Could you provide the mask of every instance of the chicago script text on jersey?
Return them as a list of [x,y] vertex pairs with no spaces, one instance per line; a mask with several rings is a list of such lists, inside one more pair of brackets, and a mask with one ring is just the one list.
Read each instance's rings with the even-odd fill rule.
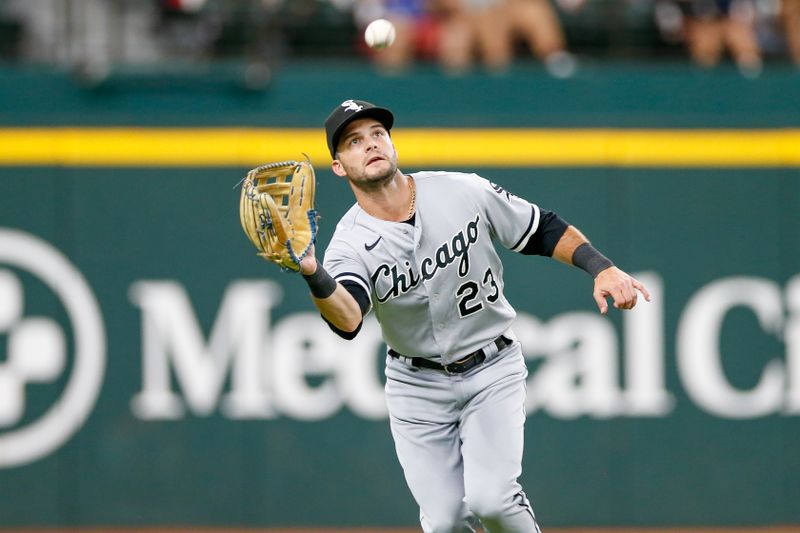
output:
[[404,262],[405,272],[401,272],[398,264],[391,265],[384,263],[380,264],[370,278],[377,290],[378,282],[381,278],[387,278],[391,280],[389,290],[383,295],[377,294],[378,301],[382,303],[408,292],[421,282],[434,278],[439,271],[460,259],[458,269],[458,275],[462,278],[468,274],[470,269],[469,252],[471,245],[477,242],[480,233],[479,228],[480,214],[478,214],[467,225],[450,239],[439,246],[433,256],[424,258],[419,265],[417,274],[408,260]]

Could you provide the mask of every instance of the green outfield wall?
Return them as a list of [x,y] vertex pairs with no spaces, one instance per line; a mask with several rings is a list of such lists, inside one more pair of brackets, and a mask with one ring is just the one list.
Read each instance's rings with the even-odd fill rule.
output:
[[[0,374],[0,528],[51,526],[414,526],[418,514],[395,458],[382,394],[384,345],[371,318],[354,342],[339,341],[315,313],[303,281],[258,259],[239,226],[237,182],[258,159],[259,149],[220,134],[231,129],[269,136],[263,152],[272,155],[276,139],[311,138],[331,107],[348,96],[374,99],[396,110],[396,140],[404,171],[441,168],[474,171],[559,214],[583,230],[601,250],[648,285],[654,300],[629,313],[598,314],[587,274],[549,260],[505,252],[505,292],[519,313],[515,328],[530,366],[523,484],[544,526],[731,525],[800,524],[800,146],[793,143],[800,120],[798,71],[769,69],[760,80],[742,80],[731,70],[702,72],[680,67],[591,66],[569,81],[550,80],[536,67],[523,65],[501,78],[474,73],[454,79],[425,68],[400,77],[385,78],[362,66],[300,65],[282,70],[272,89],[250,94],[224,74],[163,84],[122,72],[97,89],[80,88],[63,75],[29,70],[0,71],[0,129]],[[454,132],[506,142],[523,152],[532,135],[558,135],[557,155],[532,147],[526,158],[475,165],[468,152],[447,148]],[[336,221],[353,201],[347,184],[332,174],[315,144],[322,248],[330,240]],[[204,159],[197,145],[229,147],[234,157]],[[643,150],[660,157],[637,161]],[[194,149],[202,162],[189,164]],[[631,157],[619,157],[621,142]],[[400,126],[414,130],[403,139]]]

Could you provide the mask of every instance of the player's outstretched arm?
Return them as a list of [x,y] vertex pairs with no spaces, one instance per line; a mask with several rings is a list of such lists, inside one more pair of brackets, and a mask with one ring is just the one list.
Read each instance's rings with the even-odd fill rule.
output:
[[646,301],[650,301],[650,296],[645,286],[640,282],[615,266],[612,266],[599,273],[595,279],[594,286],[593,296],[601,313],[603,314],[607,313],[608,309],[607,297],[611,297],[615,308],[622,309],[631,309],[637,304],[637,290],[642,293]]
[[327,273],[315,257],[313,245],[309,252],[300,263],[301,272],[308,283],[312,294],[312,301],[325,319],[335,327],[345,332],[353,332],[357,330],[362,320],[362,313],[359,304],[347,290]]
[[565,263],[575,265],[591,274],[594,279],[594,285],[593,296],[601,313],[605,314],[608,310],[608,304],[606,298],[611,298],[614,306],[619,309],[631,309],[637,304],[637,291],[641,292],[647,301],[650,301],[650,296],[646,288],[642,283],[618,268],[609,260],[597,251],[580,231],[573,226],[569,226],[558,242],[553,252],[553,257]]

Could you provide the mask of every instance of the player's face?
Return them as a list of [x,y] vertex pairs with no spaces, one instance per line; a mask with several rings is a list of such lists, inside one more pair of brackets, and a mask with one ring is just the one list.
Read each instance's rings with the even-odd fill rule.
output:
[[381,123],[373,119],[366,118],[355,120],[347,126],[340,138],[337,154],[332,166],[335,173],[340,176],[345,176],[356,186],[367,189],[378,186],[391,180],[397,172],[397,154],[388,132]]

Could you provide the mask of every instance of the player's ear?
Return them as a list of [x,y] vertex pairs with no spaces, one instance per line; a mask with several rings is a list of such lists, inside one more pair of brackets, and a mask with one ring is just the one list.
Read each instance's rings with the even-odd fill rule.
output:
[[340,177],[344,177],[346,176],[346,172],[338,159],[334,159],[332,163],[332,169],[335,174]]

